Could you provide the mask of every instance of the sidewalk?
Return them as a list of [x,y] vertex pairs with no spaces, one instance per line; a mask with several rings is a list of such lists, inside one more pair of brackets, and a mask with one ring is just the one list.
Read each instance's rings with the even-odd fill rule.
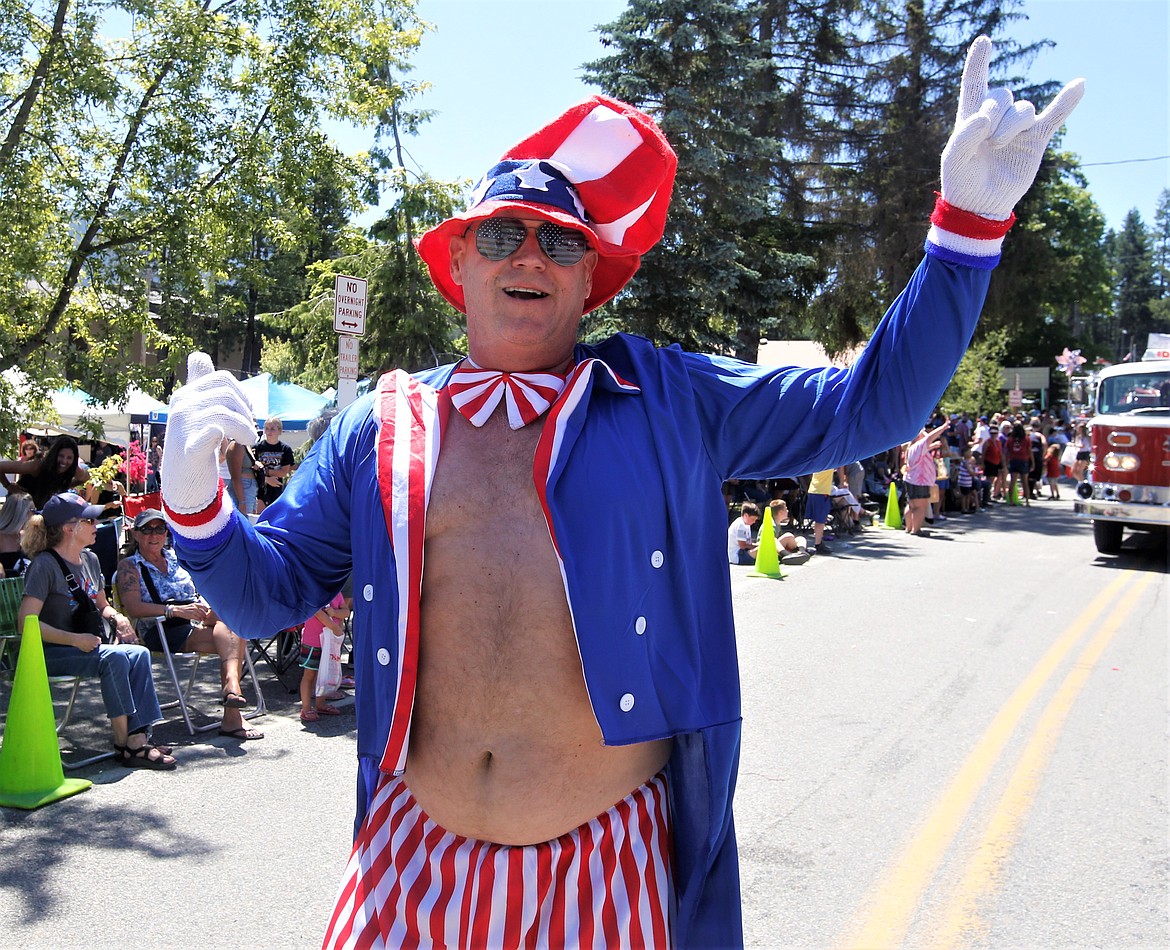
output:
[[[9,947],[57,949],[61,946],[159,948],[302,948],[319,946],[348,852],[352,828],[356,759],[356,727],[352,699],[337,702],[344,714],[307,726],[300,723],[295,669],[279,680],[265,664],[257,667],[269,713],[248,723],[267,734],[263,740],[241,743],[210,732],[189,736],[176,708],[155,731],[156,740],[174,745],[179,767],[172,773],[125,769],[109,760],[65,774],[94,781],[91,789],[33,812],[0,808],[0,944]],[[109,748],[109,732],[96,679],[83,683],[61,747],[84,753]],[[218,678],[210,666],[200,670],[199,703],[218,720]],[[6,713],[11,686],[0,683],[0,710]],[[164,703],[168,698],[156,663],[156,684]]]

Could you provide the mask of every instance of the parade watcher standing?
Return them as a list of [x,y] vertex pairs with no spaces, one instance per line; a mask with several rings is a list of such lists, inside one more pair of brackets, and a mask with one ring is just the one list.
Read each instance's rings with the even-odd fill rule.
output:
[[1008,499],[1014,503],[1021,496],[1025,506],[1030,506],[1030,493],[1029,480],[1033,462],[1031,442],[1023,425],[1017,422],[1011,429],[1006,442],[1005,451],[1009,481],[1007,492]]
[[279,418],[272,417],[264,423],[263,438],[255,444],[252,452],[257,468],[257,513],[261,512],[281,495],[285,481],[291,472],[294,464],[294,455],[292,449],[281,440],[283,425]]
[[931,503],[932,490],[936,485],[938,471],[933,452],[939,438],[949,426],[949,422],[943,422],[941,426],[929,431],[922,429],[917,437],[907,448],[903,483],[908,502],[904,529],[911,534],[920,534],[926,522]]
[[616,296],[663,232],[675,165],[674,154],[651,118],[616,100],[593,96],[508,152],[474,190],[470,207],[423,234],[417,246],[439,291],[467,317],[469,358],[411,376],[396,370],[337,416],[278,499],[254,525],[234,511],[215,475],[215,449],[223,435],[242,439],[253,422],[239,383],[198,353],[188,361],[188,382],[171,398],[163,500],[180,555],[238,631],[259,636],[303,620],[338,593],[351,571],[357,600],[354,635],[359,774],[354,846],[325,936],[325,946],[474,945],[475,935],[506,934],[512,946],[725,947],[743,944],[733,810],[741,715],[721,482],[823,471],[902,441],[935,406],[971,338],[1013,206],[1031,182],[1048,140],[1080,96],[1081,84],[1066,88],[1042,116],[985,86],[991,42],[980,37],[969,56],[925,259],[850,369],[764,368],[618,334],[594,346],[576,343],[582,315]]

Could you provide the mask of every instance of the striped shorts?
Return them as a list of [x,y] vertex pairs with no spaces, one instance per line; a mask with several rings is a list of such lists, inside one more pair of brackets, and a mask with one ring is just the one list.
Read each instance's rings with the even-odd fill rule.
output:
[[322,947],[327,948],[457,947],[462,948],[615,948],[669,947],[673,901],[670,834],[665,780],[661,773],[602,814],[556,839],[528,846],[508,846],[463,837],[441,829],[423,812],[400,777],[385,776],[379,785],[353,849]]

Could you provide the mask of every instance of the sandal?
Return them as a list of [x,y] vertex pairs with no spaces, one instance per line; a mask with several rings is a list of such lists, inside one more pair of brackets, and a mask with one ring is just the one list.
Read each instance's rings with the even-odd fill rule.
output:
[[221,726],[217,732],[221,736],[244,741],[258,740],[264,738],[264,733],[260,731],[243,726],[233,729],[226,729]]
[[341,715],[341,710],[327,703],[319,703],[314,710],[320,715],[334,716]]
[[301,711],[300,718],[302,722],[318,722],[320,717],[317,710],[312,708]]
[[231,708],[236,709],[241,708],[245,708],[248,704],[244,696],[240,692],[228,690],[223,694],[222,705],[226,708]]
[[177,766],[177,761],[174,757],[162,752],[159,748],[148,743],[138,748],[132,748],[114,743],[115,759],[120,765],[129,768],[140,768],[150,770],[172,770]]

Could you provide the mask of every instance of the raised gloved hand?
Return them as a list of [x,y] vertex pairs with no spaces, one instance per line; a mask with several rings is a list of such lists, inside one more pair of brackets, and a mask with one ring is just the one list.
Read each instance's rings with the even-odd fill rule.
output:
[[[218,448],[225,437],[248,445],[256,440],[256,430],[250,404],[234,377],[226,371],[215,371],[209,356],[201,351],[189,355],[187,384],[175,392],[170,401],[162,464],[162,496],[168,520],[176,532],[187,537],[207,536],[215,514],[221,496],[218,469]],[[207,511],[208,517],[197,517]]]
[[1025,100],[1016,102],[1008,89],[988,89],[988,66],[992,51],[992,41],[983,35],[972,43],[963,73],[955,128],[941,157],[941,198],[952,207],[1001,222],[1011,217],[1014,206],[1033,182],[1048,142],[1083,96],[1084,79],[1076,79],[1065,86],[1042,113],[1036,115],[1033,105]]

